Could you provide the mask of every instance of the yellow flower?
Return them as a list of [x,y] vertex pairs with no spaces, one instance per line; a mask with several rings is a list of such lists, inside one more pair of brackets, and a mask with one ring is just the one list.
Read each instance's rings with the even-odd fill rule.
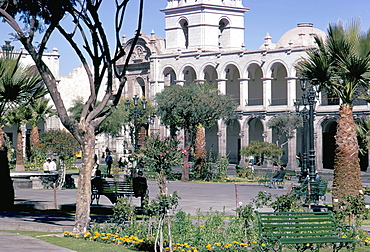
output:
[[205,247],[208,249],[212,249],[212,245],[210,244],[209,244]]
[[264,247],[267,245],[263,243],[260,245]]
[[216,246],[221,246],[221,243],[217,242],[219,243],[215,243]]
[[254,242],[254,244],[258,242],[256,241],[252,241],[253,244]]
[[307,247],[311,245],[309,244],[308,242],[306,245]]

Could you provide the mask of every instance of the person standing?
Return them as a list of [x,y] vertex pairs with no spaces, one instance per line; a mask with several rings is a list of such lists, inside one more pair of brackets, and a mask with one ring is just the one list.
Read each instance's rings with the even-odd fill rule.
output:
[[50,162],[49,167],[49,172],[52,173],[57,173],[57,170],[56,159],[54,159]]
[[139,197],[141,198],[141,208],[143,208],[144,204],[143,204],[148,194],[147,191],[148,189],[147,180],[144,176],[143,178],[143,173],[142,171],[138,171],[137,175],[133,180],[133,185],[134,195],[136,198]]
[[105,160],[107,167],[107,176],[110,176],[111,168],[113,161],[113,159],[110,152],[107,152],[107,154]]
[[45,173],[50,173],[49,168],[49,167],[51,160],[49,159],[47,159],[43,165],[44,174]]

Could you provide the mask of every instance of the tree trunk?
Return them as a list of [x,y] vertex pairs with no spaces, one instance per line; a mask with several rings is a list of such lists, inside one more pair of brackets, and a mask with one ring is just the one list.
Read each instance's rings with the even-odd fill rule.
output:
[[31,136],[31,149],[32,149],[38,144],[39,140],[39,133],[37,125],[32,127]]
[[356,133],[356,125],[353,116],[353,107],[343,103],[340,107],[336,137],[336,143],[337,147],[335,155],[333,189],[333,205],[336,205],[335,199],[342,200],[344,196],[349,195],[356,196],[362,188],[362,183],[360,175],[360,167],[358,155],[358,145]]
[[201,124],[197,126],[197,129],[195,143],[195,157],[194,155],[195,161],[194,159],[195,163],[194,168],[197,172],[198,177],[201,177],[202,173],[204,173],[202,169],[204,168],[205,163],[207,155],[206,146],[205,135],[204,130]]
[[190,150],[191,144],[190,133],[189,129],[185,128],[184,131],[185,151],[186,149],[187,154],[184,155],[183,161],[184,165],[183,167],[181,181],[189,181],[189,160]]
[[78,183],[77,195],[76,202],[76,210],[74,232],[80,234],[88,231],[90,220],[90,205],[91,197],[90,199],[91,189],[91,176],[92,168],[94,164],[94,157],[95,139],[94,130],[90,127],[86,126],[85,134],[80,134],[84,136],[83,141],[84,143],[82,147],[83,159],[82,167],[80,171]]
[[25,171],[24,162],[23,148],[23,144],[22,131],[20,125],[17,130],[17,142],[16,159],[16,164],[15,171]]
[[4,134],[5,134],[1,126],[0,128],[0,192],[1,190],[0,197],[0,209],[1,211],[6,210],[10,210],[14,204],[14,195],[13,182],[10,176],[10,172],[7,153],[7,149],[5,143]]

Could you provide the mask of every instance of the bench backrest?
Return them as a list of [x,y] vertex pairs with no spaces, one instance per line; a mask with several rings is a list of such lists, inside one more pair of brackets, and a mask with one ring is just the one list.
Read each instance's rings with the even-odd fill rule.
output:
[[[326,193],[328,183],[324,181],[312,181],[314,182],[310,182],[310,192],[311,194],[315,194],[320,196],[324,196]],[[304,182],[306,183],[302,183],[297,189],[298,194],[307,194],[308,188],[308,183]]]
[[338,237],[337,225],[332,212],[256,212],[258,220],[258,226],[259,232],[262,236],[266,236],[278,239],[283,238],[306,237]]
[[134,193],[133,194],[133,189],[131,183],[127,181],[106,181],[106,183],[103,183],[102,193],[111,193],[120,194],[131,195],[131,197]]

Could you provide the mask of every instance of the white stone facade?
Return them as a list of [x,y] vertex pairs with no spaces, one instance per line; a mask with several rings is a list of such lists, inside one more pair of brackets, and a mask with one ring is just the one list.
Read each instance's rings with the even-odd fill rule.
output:
[[[314,35],[325,38],[326,34],[309,23],[302,23],[285,33],[276,43],[272,43],[272,38],[267,34],[261,47],[255,50],[246,50],[243,43],[244,33],[244,12],[249,10],[242,5],[241,0],[168,0],[168,6],[161,11],[165,13],[166,27],[165,47],[162,40],[153,34],[149,35],[142,34],[137,45],[145,48],[146,58],[139,62],[131,62],[126,92],[129,97],[136,94],[151,99],[167,85],[188,83],[194,81],[216,83],[222,93],[234,96],[241,118],[229,126],[220,121],[211,129],[206,129],[207,149],[215,155],[227,155],[232,163],[240,162],[239,149],[254,140],[276,142],[277,134],[267,127],[267,122],[278,113],[295,111],[294,101],[301,99],[302,92],[300,88],[294,66],[305,54],[305,49],[315,46]],[[339,101],[321,93],[315,108],[315,119],[316,165],[317,169],[332,168],[335,144],[334,140],[337,112],[339,108]],[[289,142],[282,160],[290,167],[296,168],[295,155],[301,150],[301,131],[299,130],[296,137]],[[363,116],[368,114],[368,103],[359,100],[354,109],[355,116]],[[165,135],[169,133],[157,124],[150,126],[152,132],[160,132]],[[132,38],[123,42],[129,48]],[[362,169],[366,169],[367,161],[365,157]],[[145,88],[138,92],[138,85]]]

